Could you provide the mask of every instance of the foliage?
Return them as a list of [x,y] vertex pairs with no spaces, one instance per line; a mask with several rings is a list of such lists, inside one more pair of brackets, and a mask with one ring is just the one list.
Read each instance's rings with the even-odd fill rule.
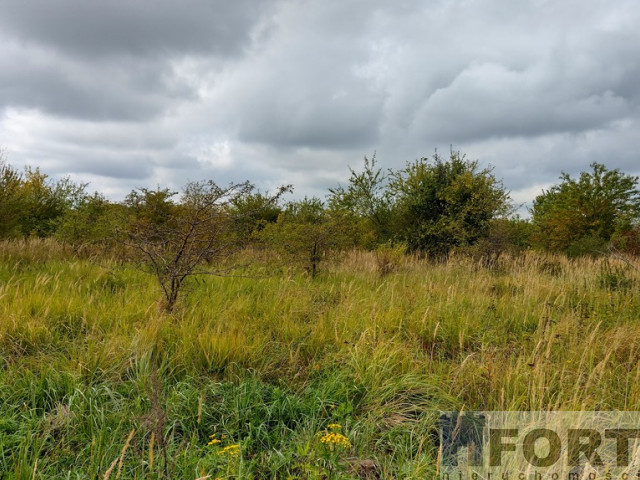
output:
[[489,227],[486,233],[473,245],[460,249],[462,253],[469,253],[472,257],[481,259],[488,265],[495,263],[501,255],[506,254],[518,255],[531,247],[530,241],[532,226],[530,222],[517,216],[512,217],[503,217],[492,219],[489,223]]
[[52,235],[58,227],[59,222],[67,211],[77,206],[84,199],[86,184],[76,184],[67,177],[54,181],[49,180],[49,177],[38,169],[27,168],[22,189],[23,208],[22,231],[23,235],[34,235],[40,237],[46,237]]
[[611,247],[635,256],[640,256],[640,224],[635,225],[630,221],[620,221],[611,239]]
[[[245,196],[252,192],[254,188],[249,182],[231,184],[226,187],[220,187],[212,181],[189,182],[185,187],[180,203],[175,203],[172,198],[177,194],[166,189],[132,191],[125,204],[129,207],[130,216],[123,233],[123,241],[132,248],[138,265],[156,277],[164,294],[164,307],[167,312],[171,312],[186,281],[191,277],[204,274],[221,275],[229,272],[233,268],[223,262],[242,246],[235,237],[237,221],[254,212],[248,209],[240,213],[232,208]],[[283,187],[264,204],[260,208],[275,202],[288,188]]]
[[591,172],[582,172],[577,180],[566,173],[561,174],[561,183],[545,191],[535,199],[532,211],[532,218],[535,229],[533,237],[534,245],[552,251],[563,251],[574,255],[591,254],[602,252],[617,230],[637,224],[640,217],[640,191],[637,187],[638,178],[621,173],[618,169],[608,170],[603,164],[593,163]]
[[[0,478],[133,478],[395,478],[420,479],[436,477],[438,458],[436,432],[438,412],[463,409],[507,411],[638,410],[640,406],[640,298],[637,287],[640,273],[626,257],[568,259],[563,255],[529,251],[530,223],[498,215],[506,205],[506,194],[491,173],[453,152],[450,160],[424,159],[390,175],[390,185],[372,161],[325,205],[316,197],[277,205],[284,188],[273,195],[258,193],[248,182],[221,188],[212,182],[189,183],[180,197],[169,189],[134,190],[123,205],[114,205],[98,195],[87,197],[77,185],[58,189],[46,176],[0,167],[0,227],[4,236],[49,233],[73,242],[99,239],[115,225],[133,253],[131,262],[117,262],[106,256],[98,263],[71,254],[57,238],[0,240]],[[253,249],[239,250],[253,234],[286,257],[303,263],[313,276],[331,253],[354,245],[354,232],[372,231],[374,251],[354,251],[331,263],[312,283],[306,276],[278,270]],[[411,249],[432,256],[445,255],[452,248],[477,248],[481,255],[494,255],[501,269],[486,269],[474,258],[452,254],[445,263],[426,262],[417,255],[406,255],[400,239],[412,240]],[[609,242],[629,246],[639,237],[634,207],[617,216]],[[202,273],[215,273],[194,280],[183,307],[168,316],[151,308],[160,281],[170,311],[189,278]],[[369,217],[378,199],[389,209],[389,242]],[[581,242],[603,242],[606,213],[595,228],[567,245],[587,250]],[[246,262],[245,275],[225,275],[229,268]],[[58,197],[57,209],[43,199]]]
[[328,202],[328,207],[331,211],[341,213],[347,222],[358,226],[358,236],[359,244],[370,247],[377,243],[383,243],[391,238],[391,207],[387,185],[387,175],[380,169],[376,169],[375,153],[370,160],[365,156],[363,170],[359,173],[349,167],[351,175],[349,179],[349,183],[346,188],[341,186],[329,189]]
[[97,245],[113,247],[117,230],[123,228],[123,206],[109,202],[104,196],[96,192],[92,195],[87,195],[73,208],[68,210],[62,218],[56,232],[57,237],[73,245],[77,251],[88,246]]
[[73,183],[67,176],[54,182],[38,169],[26,168],[24,174],[19,173],[16,169],[0,160],[0,237],[32,236],[43,237],[51,236],[56,230],[65,213],[79,204],[85,196],[86,185]]
[[491,219],[507,210],[508,195],[501,183],[494,177],[490,168],[480,169],[477,161],[469,161],[460,152],[451,151],[449,158],[445,160],[436,153],[431,160],[424,158],[408,164],[403,170],[391,172],[389,187],[392,198],[395,223],[395,232],[407,245],[410,251],[415,251],[434,258],[442,258],[448,255],[452,248],[474,244],[488,231]]
[[383,277],[396,271],[401,264],[406,252],[406,246],[402,244],[388,242],[378,246],[375,251],[378,274]]
[[[232,214],[236,219],[236,230],[239,242],[245,245],[251,240],[268,224],[276,222],[283,210],[279,202],[267,193],[252,190],[232,200],[231,209]],[[282,194],[293,191],[290,185],[281,188]]]
[[278,218],[277,222],[267,225],[261,233],[260,237],[263,243],[275,249],[288,256],[294,261],[303,265],[306,271],[314,278],[317,274],[320,263],[329,255],[331,250],[342,248],[349,242],[348,221],[344,221],[338,212],[333,214],[326,210],[322,201],[316,197],[306,198],[302,200],[289,202],[286,206],[285,210]]
[[11,166],[3,162],[0,156],[0,238],[15,237],[20,233],[21,205],[21,189],[23,180],[21,174]]

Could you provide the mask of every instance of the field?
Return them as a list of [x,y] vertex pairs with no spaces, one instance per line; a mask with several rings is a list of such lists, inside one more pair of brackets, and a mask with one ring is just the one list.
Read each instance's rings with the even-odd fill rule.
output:
[[391,272],[382,276],[376,253],[353,251],[324,263],[316,279],[263,253],[245,252],[235,261],[251,265],[239,276],[198,278],[171,316],[159,309],[160,292],[154,278],[129,265],[102,258],[75,258],[60,244],[50,240],[0,243],[0,479],[5,479],[314,478],[431,478],[438,471],[436,421],[440,410],[640,410],[640,301],[637,270],[614,259],[575,259],[537,254],[503,258],[491,265],[460,256],[438,265],[410,257],[402,258]]

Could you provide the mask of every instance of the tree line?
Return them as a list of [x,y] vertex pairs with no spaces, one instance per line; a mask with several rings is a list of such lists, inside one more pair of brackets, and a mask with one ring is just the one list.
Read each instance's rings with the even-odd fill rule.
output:
[[356,247],[370,249],[390,246],[433,259],[446,259],[454,250],[493,259],[503,253],[534,249],[564,253],[571,256],[598,255],[612,248],[635,255],[640,254],[640,194],[638,178],[595,162],[576,178],[562,172],[557,184],[539,194],[530,209],[531,217],[525,220],[514,214],[515,208],[501,180],[495,176],[492,168],[485,168],[453,149],[446,157],[438,154],[416,160],[397,170],[379,168],[375,156],[365,159],[360,169],[351,169],[348,183],[330,188],[325,198],[285,199],[292,186],[283,186],[275,192],[262,192],[249,182],[220,186],[213,181],[189,182],[180,193],[164,188],[134,190],[121,202],[113,202],[98,192],[89,194],[86,184],[75,183],[68,178],[54,180],[38,169],[26,168],[23,172],[0,160],[0,238],[56,237],[74,246],[121,243],[134,247],[147,246],[140,253],[153,265],[154,256],[173,241],[184,241],[195,252],[200,248],[203,261],[249,245],[268,246],[291,256],[302,258],[313,276],[327,251]]

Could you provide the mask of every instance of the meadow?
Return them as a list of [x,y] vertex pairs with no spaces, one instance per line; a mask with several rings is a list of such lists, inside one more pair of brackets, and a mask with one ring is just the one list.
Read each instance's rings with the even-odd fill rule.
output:
[[350,251],[324,263],[316,279],[264,252],[245,251],[232,261],[251,265],[232,277],[198,276],[172,314],[162,311],[157,281],[131,264],[103,257],[78,256],[54,239],[0,242],[0,479],[218,479],[433,478],[438,468],[436,421],[441,410],[640,410],[640,301],[637,269],[617,259],[573,259],[534,252],[502,257],[491,264],[460,255],[438,264],[407,255],[385,266],[376,252]]

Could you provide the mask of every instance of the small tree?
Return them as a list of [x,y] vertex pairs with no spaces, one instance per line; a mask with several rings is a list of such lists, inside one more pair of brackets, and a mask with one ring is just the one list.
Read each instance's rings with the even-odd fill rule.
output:
[[423,158],[407,165],[403,170],[391,172],[389,187],[393,203],[396,236],[405,241],[409,249],[434,258],[442,258],[447,256],[453,247],[473,245],[488,232],[491,219],[505,213],[508,207],[508,195],[501,182],[494,177],[490,168],[480,169],[476,161],[469,161],[459,152],[451,151],[449,158],[445,160],[436,153],[432,159]]
[[[125,242],[132,248],[141,267],[156,277],[164,294],[164,307],[167,312],[172,311],[187,280],[196,275],[222,275],[228,273],[232,267],[224,263],[242,244],[236,234],[236,226],[239,219],[250,213],[246,211],[242,214],[234,213],[232,206],[255,188],[248,182],[232,184],[226,187],[220,187],[212,181],[188,183],[178,204],[172,200],[176,193],[165,189],[133,191],[127,200],[131,216],[124,234]],[[268,197],[273,204],[288,188],[283,187],[274,195]]]
[[316,277],[321,262],[331,250],[345,245],[350,236],[347,230],[347,224],[341,222],[339,217],[333,216],[325,209],[322,200],[315,198],[306,198],[301,201],[291,202],[286,206],[285,210],[279,217],[277,222],[266,226],[260,235],[263,242],[287,255],[295,261],[301,263],[312,278]]
[[345,222],[351,223],[359,234],[359,241],[369,247],[386,242],[391,238],[391,205],[387,188],[387,176],[382,170],[376,167],[375,152],[370,160],[365,155],[363,170],[359,172],[349,168],[351,174],[348,185],[344,187],[340,186],[329,189],[328,202],[329,210],[341,215]]
[[67,177],[54,181],[38,169],[26,168],[23,174],[4,162],[0,154],[0,237],[34,236],[45,237],[54,234],[62,218],[68,210],[77,205],[85,196],[86,184],[76,184]]
[[20,223],[22,216],[23,203],[21,199],[22,190],[21,190],[23,179],[21,174],[11,166],[5,163],[0,154],[0,238],[12,237],[20,235]]
[[76,184],[67,177],[56,181],[52,180],[38,169],[27,168],[25,174],[21,188],[21,200],[23,204],[22,208],[21,229],[23,236],[30,236],[47,237],[54,234],[66,212],[80,203],[86,195],[86,184]]
[[584,254],[593,254],[604,250],[617,231],[632,231],[640,218],[640,191],[637,187],[639,178],[621,173],[618,169],[608,170],[603,164],[593,163],[591,172],[582,172],[577,180],[566,173],[561,174],[561,183],[545,191],[534,200],[532,215],[534,228],[533,241],[536,246],[549,250],[562,251],[575,255]]
[[517,216],[512,217],[503,217],[492,219],[489,224],[489,228],[483,237],[478,240],[475,244],[461,250],[466,253],[478,259],[482,259],[484,264],[488,266],[494,265],[502,254],[519,254],[530,247],[530,240],[532,225],[529,221],[522,219]]
[[59,223],[56,233],[57,237],[73,246],[76,252],[88,246],[114,247],[115,243],[113,236],[113,231],[122,226],[117,223],[122,220],[122,213],[123,205],[109,202],[102,194],[96,192],[92,195],[88,195],[77,205],[67,211]]
[[[265,226],[277,222],[279,215],[284,211],[279,203],[274,201],[269,194],[258,191],[252,191],[245,195],[232,200],[231,211],[236,219],[236,232],[240,240],[247,244],[254,239]],[[291,186],[287,186],[286,189],[290,190]]]

